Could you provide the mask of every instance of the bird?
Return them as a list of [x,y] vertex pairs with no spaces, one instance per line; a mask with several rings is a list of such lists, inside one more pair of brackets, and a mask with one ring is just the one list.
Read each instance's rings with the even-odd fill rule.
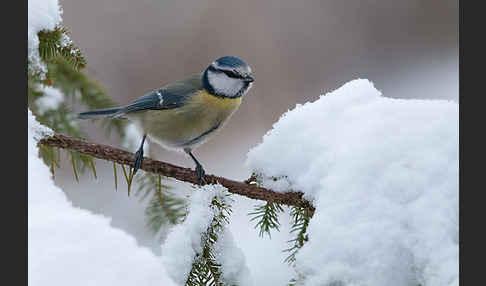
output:
[[203,183],[205,172],[204,168],[194,155],[193,150],[209,140],[217,131],[221,129],[241,104],[243,97],[253,85],[254,80],[251,67],[245,62],[237,57],[225,56],[217,59],[210,63],[203,72],[196,73],[178,81],[173,82],[147,93],[125,106],[87,111],[78,114],[78,119],[94,119],[98,118],[127,119],[135,124],[138,129],[144,132],[139,149],[135,152],[133,175],[139,170],[143,161],[143,147],[147,136],[154,142],[169,150],[182,151],[189,155],[195,163],[195,169],[199,184]]

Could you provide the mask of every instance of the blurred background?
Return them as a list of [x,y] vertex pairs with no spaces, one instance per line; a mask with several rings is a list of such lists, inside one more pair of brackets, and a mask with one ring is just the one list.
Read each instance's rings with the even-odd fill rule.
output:
[[[60,0],[63,11],[63,24],[71,30],[71,38],[88,59],[88,74],[104,86],[109,96],[120,104],[126,104],[145,93],[196,72],[202,72],[214,59],[228,55],[236,56],[246,61],[253,69],[256,81],[243,103],[225,127],[208,143],[195,151],[207,172],[239,180],[249,177],[249,172],[245,167],[246,152],[261,141],[263,136],[283,113],[301,103],[311,101],[353,79],[368,78],[385,97],[458,100],[458,2],[450,0],[418,0],[302,1],[280,0],[221,1],[103,0],[94,1]],[[126,191],[114,192],[111,164],[97,160],[97,165],[100,175],[97,181],[87,172],[79,183],[75,182],[68,163],[66,169],[56,173],[56,183],[64,189],[74,205],[111,217],[113,225],[132,234],[140,244],[160,254],[160,245],[144,225],[144,202],[135,197],[127,197]],[[283,243],[288,238],[284,224],[280,236],[272,237],[274,243],[260,239],[245,215],[257,201],[240,199],[231,224],[240,247],[245,251],[249,263],[257,264],[262,275],[276,266],[269,262],[261,262],[264,252],[282,250],[282,245],[276,245],[275,240]],[[151,143],[156,159],[193,168],[193,162],[182,154],[168,152]],[[107,138],[101,125],[82,123],[92,141],[121,147],[116,137]],[[183,183],[178,188],[188,188]]]

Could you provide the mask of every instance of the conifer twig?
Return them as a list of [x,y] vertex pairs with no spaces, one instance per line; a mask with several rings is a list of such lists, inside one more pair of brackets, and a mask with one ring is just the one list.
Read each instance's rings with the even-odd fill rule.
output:
[[[218,182],[225,187],[232,193],[241,195],[249,198],[271,202],[285,205],[308,208],[312,215],[314,212],[314,207],[306,200],[302,198],[303,193],[297,192],[280,193],[245,182],[241,182],[213,175],[205,175],[205,181],[209,183],[214,183]],[[95,157],[96,158],[111,161],[120,164],[134,166],[134,154],[111,146],[87,142],[87,141],[60,134],[55,134],[44,138],[38,142],[42,145],[66,149]],[[198,184],[198,177],[196,172],[191,169],[178,166],[148,158],[144,158],[143,162],[140,169],[152,173],[174,178],[181,181]]]

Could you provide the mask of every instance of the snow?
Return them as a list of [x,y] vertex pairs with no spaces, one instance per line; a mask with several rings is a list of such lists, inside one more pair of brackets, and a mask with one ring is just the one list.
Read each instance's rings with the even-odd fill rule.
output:
[[28,111],[28,122],[29,130],[28,128],[29,140],[32,137],[33,142],[37,142],[43,138],[47,136],[50,136],[54,134],[53,130],[41,124],[36,120],[32,114],[32,113],[29,108]]
[[[207,229],[210,225],[213,218],[216,214],[216,210],[209,207],[214,197],[217,197],[219,201],[224,200],[232,200],[226,196],[228,193],[226,188],[218,184],[219,185],[206,185],[199,188],[194,191],[191,196],[188,214],[184,222],[173,227],[162,247],[162,261],[174,281],[183,286],[190,272],[194,258],[197,253],[202,253],[201,236]],[[222,264],[223,278],[227,281],[237,281],[241,283],[240,285],[251,285],[248,268],[246,266],[244,256],[240,249],[236,247],[233,240],[229,229],[225,227],[214,246],[214,250],[217,261]]]
[[179,284],[184,284],[191,270],[193,259],[197,253],[201,253],[202,249],[201,242],[201,234],[206,231],[211,222],[213,216],[209,206],[214,195],[210,185],[202,187],[202,191],[195,191],[192,195],[187,217],[184,222],[173,227],[162,247],[162,255],[161,259],[173,279]]
[[242,250],[237,246],[232,234],[228,228],[225,228],[220,235],[214,246],[215,257],[221,264],[222,277],[225,285],[229,285],[250,286],[254,284],[251,278],[250,270],[247,266],[245,256]]
[[[58,45],[62,48],[66,47],[72,44],[72,41],[69,36],[63,33],[61,36],[60,45]],[[74,48],[72,51],[71,49],[71,54],[74,53]]]
[[39,114],[41,115],[48,111],[49,110],[55,110],[64,102],[64,98],[63,93],[57,88],[53,88],[55,87],[41,85],[37,90],[41,91],[44,95],[38,99],[35,103],[37,105]]
[[317,208],[308,228],[309,240],[297,254],[296,271],[305,277],[303,285],[424,285],[429,286],[458,285],[458,111],[458,104],[452,101],[385,98],[368,80],[358,79],[349,82],[338,89],[322,96],[314,102],[301,105],[283,115],[264,137],[263,142],[248,152],[247,166],[253,171],[263,174],[265,187],[274,187],[278,191],[300,190]]
[[169,278],[165,269],[158,258],[150,250],[138,246],[134,238],[123,231],[110,227],[110,219],[72,206],[61,189],[55,186],[48,168],[38,156],[37,142],[42,134],[49,134],[49,129],[39,124],[28,109],[28,281],[29,285],[141,285],[175,285]]
[[259,237],[259,229],[254,228],[256,221],[249,221],[248,213],[252,211],[255,205],[265,203],[260,201],[256,201],[242,196],[234,196],[235,201],[229,227],[236,244],[244,252],[246,264],[250,269],[253,285],[287,285],[290,280],[296,276],[294,269],[288,263],[284,263],[284,259],[288,256],[289,252],[283,252],[283,250],[289,247],[288,240],[295,238],[289,235],[290,228],[289,224],[290,220],[288,213],[280,213],[279,217],[280,227],[280,231],[272,231],[270,239],[266,234],[264,237]]
[[57,0],[28,0],[28,52],[29,68],[34,72],[41,72],[42,75],[47,71],[45,66],[40,59],[38,49],[39,41],[37,33],[42,30],[52,30],[62,21],[61,17],[62,11]]

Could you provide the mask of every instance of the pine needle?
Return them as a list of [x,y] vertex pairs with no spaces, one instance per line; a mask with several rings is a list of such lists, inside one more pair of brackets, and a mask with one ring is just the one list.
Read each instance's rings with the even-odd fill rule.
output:
[[128,189],[128,196],[130,196],[131,185],[133,177],[133,170],[130,166],[129,168],[128,166],[129,170],[128,176],[124,166],[125,165],[122,165],[122,169],[127,183]]
[[95,166],[94,161],[92,157],[89,157],[89,164],[93,172],[95,179],[97,179],[97,175]]
[[[54,163],[57,168],[60,168],[60,154],[57,159],[54,153],[54,149],[56,148],[52,147],[51,149],[52,157]],[[59,148],[57,148],[58,152],[59,155],[60,153]]]
[[61,156],[61,148],[56,148],[57,150],[57,161],[59,162],[57,166],[59,168],[60,168]]
[[272,202],[268,202],[263,205],[258,205],[254,207],[254,212],[248,213],[249,216],[253,216],[250,221],[258,220],[257,224],[253,227],[259,228],[259,236],[262,237],[266,233],[271,239],[271,229],[275,229],[275,230],[279,231],[280,224],[278,220],[279,213],[284,211],[281,205]]
[[292,216],[292,226],[290,232],[291,233],[297,232],[297,236],[293,239],[286,242],[294,244],[283,252],[290,252],[289,256],[285,258],[284,262],[286,262],[290,264],[294,263],[296,259],[296,255],[298,251],[304,244],[304,243],[308,241],[307,228],[309,224],[311,216],[309,210],[305,208],[295,207],[291,207],[290,215]]
[[76,165],[73,152],[70,152],[72,165],[73,171],[73,172],[75,176],[76,181],[79,182],[79,179]]
[[149,204],[147,206],[145,210],[146,222],[146,226],[156,234],[158,233],[162,227],[169,227],[181,223],[185,218],[187,214],[187,206],[185,200],[176,196],[169,191],[170,187],[162,184],[162,176],[148,173],[142,171],[142,176],[137,177],[138,188],[135,194],[137,196],[145,198],[150,194]]
[[158,175],[157,192],[158,199],[161,204],[163,204],[162,193],[161,177],[162,176]]
[[54,179],[55,176],[55,171],[54,173],[55,169],[54,171],[55,168],[56,160],[54,156],[53,148],[48,148],[49,152],[50,162],[51,160],[50,164],[51,162],[50,166],[50,170]]
[[113,167],[114,175],[115,187],[116,192],[117,190],[117,175],[116,164],[113,160]]

